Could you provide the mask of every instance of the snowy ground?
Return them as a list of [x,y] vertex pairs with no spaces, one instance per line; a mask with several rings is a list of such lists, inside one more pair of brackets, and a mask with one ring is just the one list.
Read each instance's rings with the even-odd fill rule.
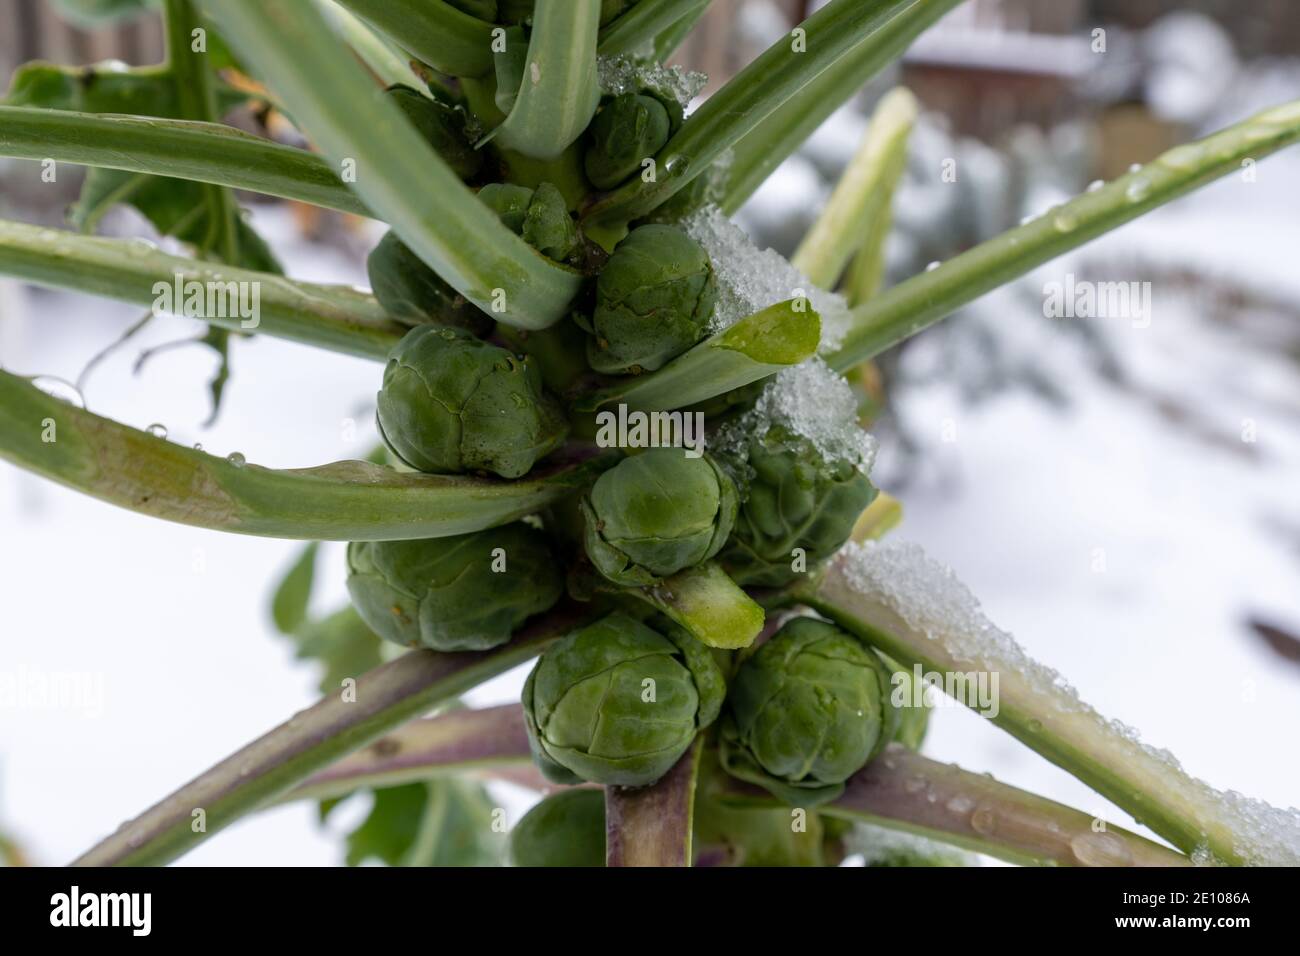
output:
[[[924,465],[896,489],[908,512],[899,534],[952,566],[982,600],[988,616],[1074,683],[1087,701],[1176,753],[1193,774],[1282,806],[1300,805],[1300,770],[1273,746],[1300,718],[1300,668],[1272,653],[1244,624],[1251,613],[1300,629],[1300,379],[1294,306],[1300,299],[1294,219],[1300,156],[1261,162],[1256,183],[1231,179],[1042,270],[1016,293],[987,301],[982,315],[1023,360],[1032,360],[1071,400],[1063,409],[1016,390],[971,407],[954,386],[901,386],[893,398]],[[20,838],[36,861],[60,864],[176,786],[314,699],[315,676],[272,631],[266,613],[269,587],[296,547],[292,543],[210,533],[133,516],[5,467],[0,465],[1,666],[17,676],[85,674],[94,693],[78,706],[50,709],[28,700],[0,709],[0,827]],[[92,378],[87,395],[91,409],[136,426],[165,423],[172,438],[280,468],[362,455],[374,441],[368,404],[379,382],[377,365],[261,338],[234,345],[235,374],[220,424],[203,432],[211,359],[200,349],[174,351],[132,378],[133,347],[116,354]],[[0,284],[0,360],[8,370],[75,378],[85,361],[138,317],[131,307]],[[1125,387],[1098,377],[1084,349],[1041,317],[1041,287],[1070,271],[1096,278],[1153,281],[1152,323],[1142,329],[1123,319],[1054,320],[1094,323],[1129,375]],[[1122,822],[1123,814],[977,717],[945,708],[934,719],[926,751]],[[192,864],[336,864],[342,852],[307,805],[286,807],[240,823],[184,858]],[[296,240],[283,210],[258,213],[296,277],[364,282],[358,261],[333,249]],[[1244,280],[1284,304],[1254,309],[1248,323],[1216,321],[1203,287],[1175,283],[1174,268]],[[474,703],[511,700],[523,679],[517,671],[474,692]],[[343,600],[341,550],[328,550],[325,608]],[[138,344],[156,344],[191,332],[183,322],[155,322]],[[941,345],[917,347],[903,370],[920,374]],[[511,820],[527,806],[521,792],[502,793]],[[878,474],[898,470],[884,441]]]

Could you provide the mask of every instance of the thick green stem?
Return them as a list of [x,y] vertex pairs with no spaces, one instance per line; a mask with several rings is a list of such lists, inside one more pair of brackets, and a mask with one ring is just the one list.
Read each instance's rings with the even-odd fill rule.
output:
[[499,145],[527,156],[553,160],[579,138],[589,125],[600,99],[596,69],[596,51],[601,0],[537,0],[526,66],[515,104],[505,120],[492,134]]
[[670,28],[688,18],[696,18],[708,5],[711,0],[641,0],[637,4],[601,31],[598,52],[603,56],[627,55],[632,54]]
[[687,867],[692,865],[694,808],[703,739],[701,734],[666,775],[651,786],[633,789],[616,787],[606,787],[606,865],[610,867]]
[[398,540],[456,535],[499,525],[526,516],[578,489],[619,458],[618,453],[578,451],[576,460],[562,460],[523,480],[511,481],[406,473],[361,461],[344,461],[308,469],[276,470],[206,454],[109,420],[52,397],[20,377],[0,371],[0,458],[78,491],[140,513],[195,526],[237,533],[304,540]]
[[261,0],[257,3],[219,3],[208,0],[207,7],[229,40],[282,98],[296,122],[339,167],[343,176],[371,209],[381,216],[416,254],[472,303],[506,324],[529,329],[546,328],[566,315],[581,282],[581,275],[542,256],[502,223],[456,175],[396,106],[377,88],[315,8],[290,0]]
[[462,77],[479,77],[489,72],[493,67],[492,45],[494,25],[460,11],[443,0],[335,0],[338,4],[409,50],[422,61],[442,73]]
[[[163,253],[143,241],[91,237],[0,220],[0,273],[43,286],[68,289],[155,308],[162,298],[181,314],[186,296],[185,283],[198,282],[205,291],[204,306],[195,317],[217,326],[243,332],[254,331],[365,358],[383,360],[408,329],[389,318],[373,297],[344,286],[329,286],[298,282],[273,274],[216,265]],[[225,290],[228,283],[240,283],[247,292],[246,305],[257,302],[256,315],[248,319],[227,296],[220,301],[227,307],[214,310],[206,307],[208,283]],[[182,283],[183,296],[175,295],[176,282]]]
[[373,744],[323,769],[283,795],[283,800],[340,798],[362,787],[381,788],[426,780],[441,775],[499,771],[505,768],[528,767],[532,760],[521,706],[516,703],[478,710],[456,709],[432,718],[411,721],[376,740]]
[[904,88],[895,88],[881,99],[859,149],[842,175],[824,210],[791,259],[792,264],[822,288],[834,289],[855,253],[864,248],[872,250],[871,262],[879,262],[890,219],[889,212],[894,188],[906,165],[907,144],[919,107],[915,97]]
[[852,310],[852,327],[843,346],[828,362],[839,371],[879,354],[953,313],[960,307],[1032,270],[1036,267],[1190,191],[1300,140],[1300,100],[1265,111],[1201,140],[1174,148],[1150,163],[1100,188],[1079,196],[1032,221],[966,251],[934,269],[908,279]]
[[370,743],[387,731],[532,658],[583,621],[586,612],[565,604],[529,625],[508,644],[488,652],[448,654],[417,650],[359,677],[229,757],[142,814],[73,862],[79,866],[154,865],[169,863],[227,825],[269,803],[326,766]]
[[[818,812],[854,822],[871,823],[930,838],[1021,865],[1169,867],[1190,866],[1190,859],[1136,834],[1053,801],[949,764],[942,764],[894,745],[848,780],[843,796],[818,808]],[[719,779],[716,797],[728,803],[780,805],[763,789],[725,777]]]
[[[1147,748],[1078,699],[1070,688],[1016,648],[1010,651],[989,636],[994,630],[978,614],[932,612],[929,608],[946,606],[938,593],[926,598],[927,605],[909,610],[898,605],[890,589],[894,587],[951,591],[956,586],[934,565],[892,572],[886,563],[864,584],[865,554],[848,553],[832,562],[818,581],[800,588],[794,597],[868,642],[905,668],[917,667],[946,681],[961,677],[961,684],[953,683],[954,696],[1055,764],[1063,768],[1186,853],[1207,849],[1223,862],[1244,863],[1244,856],[1221,796],[1189,776],[1172,760]],[[907,581],[875,581],[877,575],[905,577]],[[980,693],[980,674],[988,686]]]
[[655,158],[657,174],[652,183],[638,177],[592,206],[587,213],[588,220],[609,229],[649,213],[707,170],[714,160],[797,94],[799,90],[855,48],[859,41],[870,35],[918,0],[835,0],[800,25],[801,34],[782,38],[706,101],[680,128]]
[[221,124],[0,105],[0,156],[40,161],[45,159],[204,182],[300,201],[359,215],[370,215],[365,204],[348,190],[332,167],[318,156],[301,149],[280,145]]

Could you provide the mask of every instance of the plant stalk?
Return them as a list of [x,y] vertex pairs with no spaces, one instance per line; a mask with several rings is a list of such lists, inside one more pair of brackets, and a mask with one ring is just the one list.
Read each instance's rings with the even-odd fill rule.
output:
[[699,774],[703,736],[698,734],[691,746],[667,774],[651,786],[640,788],[605,787],[606,865],[610,867],[688,867],[692,865],[693,824],[696,787]]
[[352,688],[346,687],[302,712],[208,770],[127,824],[73,862],[76,866],[158,865],[170,862],[241,817],[265,805],[326,766],[370,743],[381,735],[486,680],[532,658],[583,621],[586,611],[566,603],[526,627],[510,643],[486,652],[448,654],[417,650],[359,677]]

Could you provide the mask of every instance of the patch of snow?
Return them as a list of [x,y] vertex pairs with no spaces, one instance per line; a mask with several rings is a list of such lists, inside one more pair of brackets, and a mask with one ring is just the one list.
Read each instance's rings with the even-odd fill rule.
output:
[[685,109],[700,93],[708,82],[707,74],[696,71],[689,71],[679,66],[669,67],[624,56],[598,57],[597,65],[598,83],[604,94],[616,96],[648,89],[659,95],[674,99]]

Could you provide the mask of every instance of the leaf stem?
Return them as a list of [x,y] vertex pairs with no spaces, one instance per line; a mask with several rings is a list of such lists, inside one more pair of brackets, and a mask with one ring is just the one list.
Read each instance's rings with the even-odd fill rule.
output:
[[708,6],[710,0],[641,0],[636,5],[610,23],[601,31],[598,51],[601,56],[612,56],[632,54],[649,41],[653,40],[665,31],[687,18],[696,16]]
[[[817,811],[843,820],[872,823],[937,840],[1020,865],[1173,867],[1191,865],[1189,858],[1134,833],[1048,799],[949,764],[940,763],[893,744],[889,749],[848,780],[844,795]],[[714,795],[723,802],[782,805],[760,788],[720,774]]]
[[1300,100],[1268,110],[1198,141],[1173,148],[1146,165],[977,246],[930,271],[916,275],[853,309],[852,326],[841,349],[828,361],[839,372],[879,354],[941,320],[964,305],[1032,270],[1036,267],[1186,193],[1300,140]]
[[585,218],[608,229],[649,213],[706,170],[721,154],[744,137],[818,75],[849,53],[863,37],[870,36],[899,12],[919,0],[834,0],[800,25],[801,36],[784,36],[707,100],[684,124],[656,156],[657,177],[649,183],[639,176],[590,207]]
[[[382,361],[408,329],[390,319],[372,296],[344,287],[298,282],[273,274],[212,264],[163,253],[143,241],[89,237],[0,219],[0,273],[36,284],[111,298],[153,308],[166,290],[174,290],[177,282],[213,283],[223,289],[228,282],[245,283],[247,288],[257,290],[257,326],[248,326],[237,308],[219,309],[213,316],[205,306],[202,320],[235,331],[254,331],[353,355]],[[184,303],[173,291],[169,298],[178,310]]]
[[440,72],[456,77],[479,77],[489,72],[493,67],[492,46],[494,25],[463,12],[443,0],[334,0],[337,4],[403,46],[422,61]]
[[204,182],[299,201],[364,216],[371,216],[364,203],[349,191],[326,161],[304,150],[274,143],[223,124],[0,105],[0,156],[39,161],[45,159]]
[[596,69],[596,52],[601,0],[537,0],[524,75],[514,105],[506,119],[493,133],[498,145],[534,158],[553,160],[579,138],[588,126],[600,100]]
[[580,274],[544,257],[511,231],[460,179],[403,114],[375,85],[315,8],[292,0],[260,0],[256,3],[215,3],[208,0],[207,7],[233,46],[259,68],[268,84],[278,93],[300,127],[339,167],[359,196],[399,235],[405,244],[465,298],[503,323],[526,329],[543,329],[566,316],[581,282]]
[[618,453],[576,448],[557,457],[550,466],[518,481],[407,473],[361,461],[346,461],[305,469],[277,470],[209,455],[101,417],[50,396],[22,378],[0,370],[0,458],[73,489],[138,513],[214,530],[304,540],[397,540],[455,535],[497,526],[527,515],[575,491],[619,458]]
[[[581,622],[586,612],[566,603],[529,625],[508,644],[487,652],[446,654],[429,651],[413,651],[356,679],[354,688],[345,687],[298,714],[208,770],[130,822],[73,862],[75,866],[156,865],[168,863],[241,817],[265,805],[316,772],[420,714],[533,657]],[[202,830],[194,825],[202,818]]]

